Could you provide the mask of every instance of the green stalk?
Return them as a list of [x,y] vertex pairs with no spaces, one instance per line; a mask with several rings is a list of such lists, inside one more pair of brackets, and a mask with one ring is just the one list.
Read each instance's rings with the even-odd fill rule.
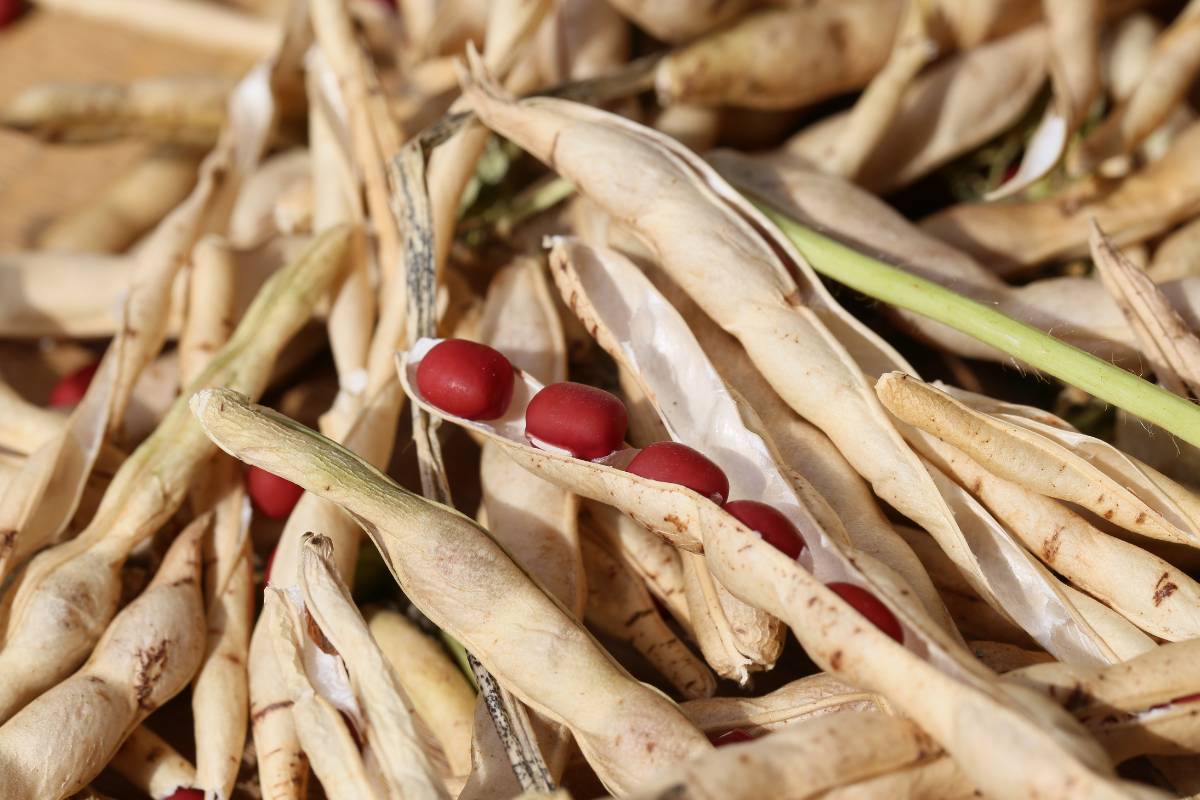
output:
[[1200,448],[1200,408],[1192,402],[1041,331],[939,285],[872,258],[820,234],[786,216],[757,199],[751,201],[778,226],[818,273],[882,302],[926,316],[985,343],[1037,369],[1142,418]]

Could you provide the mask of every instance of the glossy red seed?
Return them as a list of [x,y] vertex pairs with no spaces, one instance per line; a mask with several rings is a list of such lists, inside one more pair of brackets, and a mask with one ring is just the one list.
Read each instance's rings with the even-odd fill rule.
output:
[[81,368],[64,376],[55,384],[51,390],[48,403],[50,407],[70,407],[78,404],[83,398],[99,366],[99,361]]
[[865,617],[884,633],[898,642],[903,643],[904,634],[899,622],[889,609],[869,591],[850,583],[833,582],[826,586],[833,591]]
[[650,479],[682,485],[714,501],[719,505],[723,504],[729,492],[728,479],[720,468],[705,456],[692,448],[676,442],[657,442],[643,449],[628,465],[627,471]]
[[759,737],[741,728],[735,728],[714,736],[710,736],[710,740],[714,746],[720,747],[750,741]]
[[443,411],[469,420],[487,420],[501,418],[507,410],[512,398],[514,375],[513,367],[506,357],[496,350],[480,343],[457,339],[447,339],[433,347],[423,358],[417,368],[417,388],[426,400]]
[[536,445],[535,439],[548,445],[566,450],[575,457],[590,460],[605,457],[622,446],[627,426],[627,411],[620,399],[606,391],[579,383],[564,382],[547,385],[534,396],[527,407],[525,416],[526,436]]
[[303,493],[303,489],[295,484],[258,467],[250,466],[245,473],[245,483],[247,492],[256,508],[271,519],[286,519]]
[[784,515],[772,506],[752,500],[740,500],[727,503],[723,508],[745,525],[760,534],[764,540],[792,559],[798,558],[806,543],[794,524]]
[[1180,704],[1194,702],[1200,700],[1200,693],[1195,693],[1173,698],[1170,702],[1174,704]]
[[0,29],[14,21],[21,15],[24,9],[24,4],[22,0],[0,0]]
[[205,795],[203,791],[199,789],[179,787],[170,795],[165,800],[203,800]]

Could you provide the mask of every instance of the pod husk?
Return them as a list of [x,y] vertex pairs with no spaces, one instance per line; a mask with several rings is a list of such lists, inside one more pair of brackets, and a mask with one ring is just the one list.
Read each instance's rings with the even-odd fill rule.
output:
[[202,640],[193,634],[204,627],[199,542],[210,520],[201,517],[178,537],[146,591],[112,620],[86,665],[77,673],[41,695],[0,727],[0,748],[5,754],[0,766],[0,795],[15,798],[65,798],[88,783],[110,760],[122,741],[145,717],[184,688],[200,664],[204,650]]
[[684,712],[701,730],[711,734],[736,728],[769,731],[788,726],[797,721],[844,711],[889,711],[886,701],[878,695],[856,689],[826,673],[820,672],[791,682],[778,689],[759,697],[718,697],[688,700],[680,705]]
[[181,202],[194,186],[200,158],[195,152],[180,148],[169,147],[156,149],[85,205],[58,218],[37,236],[38,249],[83,252],[116,253],[123,250]]
[[138,789],[156,800],[168,797],[179,787],[193,787],[195,779],[195,767],[169,744],[146,726],[142,725],[133,730],[114,755],[108,766]]
[[1091,218],[1120,245],[1144,241],[1195,215],[1200,208],[1200,183],[1191,167],[1200,148],[1200,125],[1190,125],[1172,144],[1168,153],[1121,180],[1114,188],[1089,180],[1047,198],[1000,204],[965,203],[949,207],[921,221],[923,230],[967,253],[1002,276],[1012,276],[1049,261],[1086,255]]
[[1200,276],[1200,219],[1193,219],[1167,235],[1155,249],[1150,263],[1146,268],[1147,275],[1157,283],[1162,283],[1190,277]]
[[[1094,648],[1054,591],[1036,578],[1026,587],[1004,576],[1011,570],[1030,571],[1034,565],[1016,551],[982,509],[963,502],[951,487],[941,488],[900,438],[864,377],[898,367],[911,370],[896,353],[838,306],[798,255],[757,212],[695,156],[667,138],[608,113],[544,97],[512,102],[486,82],[470,82],[464,90],[483,121],[543,159],[592,199],[629,225],[657,254],[663,267],[719,325],[739,338],[753,362],[787,403],[823,430],[861,474],[870,479],[878,495],[931,531],[991,603],[1018,611],[1026,593],[1036,593],[1038,605],[1058,606],[1058,623],[1049,626],[1045,614],[1023,616],[1021,622],[1064,654],[1069,647],[1077,658],[1096,658]],[[989,558],[984,567],[966,542],[961,525],[968,523],[1013,556],[1002,565]],[[818,371],[823,380],[807,380],[806,371]]]
[[[407,595],[434,623],[458,640],[522,701],[535,710],[567,724],[596,773],[615,791],[626,791],[674,761],[710,749],[707,741],[661,694],[631,679],[556,601],[509,559],[502,549],[467,518],[403,491],[353,455],[264,409],[255,409],[234,393],[211,390],[195,396],[195,413],[212,436],[228,451],[346,506],[372,538]],[[551,644],[555,658],[545,658]],[[516,636],[496,638],[500,631]]]
[[[132,548],[150,536],[180,507],[193,476],[214,450],[187,412],[187,394],[178,399],[158,429],[121,466],[89,526],[74,539],[40,554],[24,572],[13,596],[0,658],[0,668],[13,677],[0,686],[0,718],[7,718],[42,690],[62,679],[86,657],[115,610],[120,588],[119,569]],[[228,343],[190,387],[194,389],[215,383],[236,386],[257,394],[263,390],[274,361],[336,277],[351,231],[337,228],[318,238],[299,260],[270,279]]]
[[685,41],[717,28],[734,19],[758,3],[754,0],[734,0],[730,2],[704,2],[684,5],[670,0],[613,0],[611,5],[641,28],[662,41],[673,43]]

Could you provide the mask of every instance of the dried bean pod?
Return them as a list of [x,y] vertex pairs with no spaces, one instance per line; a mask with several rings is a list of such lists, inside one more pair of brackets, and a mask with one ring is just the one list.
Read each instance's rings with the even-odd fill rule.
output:
[[168,743],[144,725],[134,729],[114,755],[109,767],[140,790],[156,800],[169,797],[177,788],[193,786],[195,778],[195,767]]

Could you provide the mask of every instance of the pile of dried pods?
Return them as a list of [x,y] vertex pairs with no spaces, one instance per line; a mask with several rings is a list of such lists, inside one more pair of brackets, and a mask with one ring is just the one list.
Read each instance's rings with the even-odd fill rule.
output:
[[362,800],[632,797],[636,799],[1200,798],[1200,327],[1200,0],[155,0],[0,1],[0,269],[0,800],[83,798]]

